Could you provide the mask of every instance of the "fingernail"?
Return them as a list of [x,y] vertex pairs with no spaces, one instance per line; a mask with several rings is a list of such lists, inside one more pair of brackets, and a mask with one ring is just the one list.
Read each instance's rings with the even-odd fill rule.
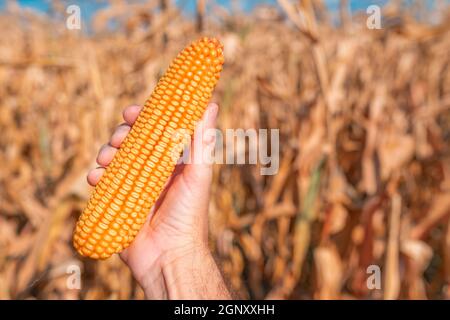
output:
[[207,117],[208,123],[212,123],[216,120],[218,112],[218,105],[215,103],[210,103],[208,106]]

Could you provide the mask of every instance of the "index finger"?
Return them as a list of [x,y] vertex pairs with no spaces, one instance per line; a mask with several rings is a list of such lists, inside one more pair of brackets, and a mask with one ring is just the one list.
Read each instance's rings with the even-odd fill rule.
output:
[[132,126],[136,120],[139,114],[142,109],[142,107],[137,105],[133,105],[124,109],[123,113],[123,117],[125,121],[128,125]]

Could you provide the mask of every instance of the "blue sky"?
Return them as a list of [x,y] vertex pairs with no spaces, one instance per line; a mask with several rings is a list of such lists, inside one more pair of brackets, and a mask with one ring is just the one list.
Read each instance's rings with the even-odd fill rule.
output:
[[[104,1],[80,0],[65,1],[71,4],[77,4],[81,7],[82,13],[84,13],[83,19],[89,20],[90,16],[98,9],[108,4]],[[36,9],[40,11],[47,11],[49,8],[50,0],[18,0],[19,4],[23,6]],[[389,0],[351,0],[349,1],[352,11],[355,11],[367,8],[370,4],[385,5]],[[255,6],[259,4],[275,4],[277,0],[241,0],[240,2],[243,9],[247,11],[251,10]],[[187,13],[192,12],[195,7],[196,0],[175,0],[176,4],[186,3],[185,10]],[[340,0],[325,0],[326,3],[331,10],[338,8]],[[215,0],[226,7],[230,5],[230,0]],[[0,0],[0,10],[5,7],[6,0]],[[427,0],[431,5],[436,0]],[[413,0],[404,0],[406,2]],[[450,0],[446,1],[450,3]],[[140,0],[133,0],[138,1]]]
[[[48,0],[17,0],[23,6],[24,6],[44,11],[48,10],[50,1]],[[76,0],[72,1],[68,1],[68,3],[77,4],[91,12],[105,5],[106,2],[100,3],[103,1],[81,0]],[[364,8],[371,4],[383,4],[387,2],[387,0],[351,0],[350,4],[353,10]],[[259,4],[275,4],[277,0],[244,0],[240,1],[242,6],[244,10],[251,10],[255,6]],[[174,0],[179,4],[185,2],[186,4],[186,10],[191,11],[195,6],[195,0]],[[330,8],[336,8],[340,0],[326,0],[326,1]],[[218,3],[225,6],[229,6],[230,0],[217,0]],[[3,8],[7,0],[0,0],[0,8]]]

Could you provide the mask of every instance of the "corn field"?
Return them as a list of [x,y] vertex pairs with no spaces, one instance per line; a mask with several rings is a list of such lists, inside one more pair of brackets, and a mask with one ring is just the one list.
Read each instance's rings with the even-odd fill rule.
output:
[[[437,22],[430,10],[417,5],[407,9],[395,0],[383,8],[383,27],[377,31],[366,28],[367,15],[347,13],[344,4],[337,15],[327,10],[322,0],[278,1],[276,6],[261,6],[249,13],[220,6],[213,1],[199,1],[195,17],[190,17],[170,1],[149,1],[135,2],[111,1],[110,5],[95,12],[88,31],[66,29],[64,4],[52,1],[52,14],[44,15],[19,7],[12,0],[0,16],[0,299],[144,299],[143,293],[118,255],[104,261],[87,260],[77,255],[72,245],[72,229],[92,190],[86,182],[87,171],[94,167],[97,151],[121,122],[122,110],[128,105],[144,103],[172,58],[188,43],[203,35],[219,37],[225,48],[225,66],[213,98],[220,105],[219,128],[280,129],[280,161],[277,175],[261,176],[260,165],[216,165],[210,209],[210,246],[232,292],[245,299],[450,299],[450,7],[443,5]],[[67,288],[68,270],[75,266],[82,271],[81,290]],[[368,279],[377,268],[381,271],[380,287],[370,288]]]

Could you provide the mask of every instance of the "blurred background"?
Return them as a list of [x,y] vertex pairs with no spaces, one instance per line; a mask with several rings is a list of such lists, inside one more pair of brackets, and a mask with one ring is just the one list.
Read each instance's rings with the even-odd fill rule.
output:
[[[216,165],[210,212],[210,246],[232,290],[243,298],[310,299],[450,299],[450,1],[353,1],[347,0],[189,1],[154,0],[138,1],[0,1],[0,299],[142,299],[144,295],[118,256],[100,262],[83,259],[75,253],[71,243],[72,228],[91,191],[86,182],[86,172],[95,165],[97,151],[121,120],[121,112],[126,105],[143,104],[172,58],[189,42],[203,35],[218,37],[225,46],[226,64],[213,99],[220,104],[219,128],[280,128],[280,170],[275,176],[261,176],[258,165]],[[368,29],[366,8],[373,3],[382,9],[381,29]],[[80,5],[81,29],[67,29],[68,4]],[[70,289],[66,283],[74,265],[82,271],[81,290]]]

